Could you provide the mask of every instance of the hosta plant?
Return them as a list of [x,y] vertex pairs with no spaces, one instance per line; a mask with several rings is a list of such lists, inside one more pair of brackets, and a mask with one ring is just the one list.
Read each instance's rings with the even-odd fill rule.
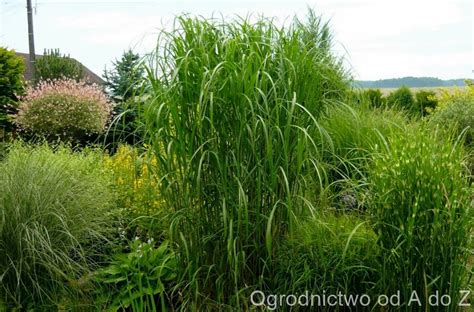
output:
[[96,277],[98,283],[107,289],[104,293],[108,294],[106,301],[109,310],[116,311],[120,309],[130,309],[134,311],[166,311],[166,294],[170,284],[176,278],[176,263],[174,254],[170,249],[167,242],[162,243],[158,248],[154,246],[153,239],[146,242],[142,242],[137,239],[130,243],[130,253],[116,255],[113,261],[105,268],[98,271]]

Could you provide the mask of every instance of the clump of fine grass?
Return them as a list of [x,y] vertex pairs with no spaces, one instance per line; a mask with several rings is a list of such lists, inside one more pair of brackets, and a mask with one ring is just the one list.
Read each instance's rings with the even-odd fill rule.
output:
[[73,154],[70,150],[61,147],[54,151],[46,145],[33,148],[16,143],[10,147],[8,155],[0,164],[0,243],[0,296],[8,306],[26,309],[31,303],[36,308],[45,305],[57,303],[66,295],[70,300],[72,292],[67,283],[85,275],[96,258],[97,247],[104,239],[110,228],[110,221],[107,216],[112,200],[105,177],[98,164],[100,158],[92,154]]
[[433,132],[418,126],[409,128],[405,135],[392,137],[389,141],[389,148],[375,157],[373,166],[369,172],[369,180],[371,184],[372,202],[370,209],[376,221],[375,227],[383,254],[383,267],[381,283],[381,290],[385,293],[395,293],[400,290],[403,311],[419,311],[420,307],[417,303],[407,306],[414,290],[421,301],[423,307],[429,306],[428,296],[438,291],[441,295],[449,295],[453,303],[448,307],[439,307],[443,311],[457,311],[460,293],[464,286],[470,246],[470,233],[472,233],[472,188],[469,183],[462,146],[458,143],[454,145]]
[[[330,138],[332,145],[332,149],[326,149],[326,159],[333,164],[339,164],[344,167],[339,169],[339,177],[360,178],[366,176],[359,170],[366,168],[367,160],[378,148],[387,144],[386,139],[390,137],[400,135],[404,132],[407,122],[406,116],[400,112],[388,109],[370,109],[363,105],[354,106],[337,103],[337,105],[330,105],[320,120],[320,124],[325,130]],[[337,179],[337,174],[332,178]]]
[[[337,294],[341,292],[345,294],[375,294],[375,287],[379,278],[379,248],[377,244],[377,237],[370,223],[356,213],[348,214],[343,214],[326,211],[315,215],[303,221],[284,243],[279,251],[278,264],[278,269],[275,275],[276,287],[275,293],[284,294],[304,294],[306,290],[314,294]],[[334,311],[335,307],[330,307],[328,311]],[[320,307],[321,312],[325,309]]]
[[184,17],[177,18],[174,31],[161,34],[160,44],[152,58],[153,67],[148,69],[151,97],[145,105],[142,117],[146,134],[157,159],[157,175],[160,179],[160,191],[168,208],[174,212],[170,226],[170,235],[182,252],[178,256],[183,269],[178,286],[187,293],[180,307],[207,307],[202,309],[217,309],[225,307],[247,308],[249,292],[256,287],[267,288],[272,269],[271,259],[277,256],[274,248],[282,234],[292,231],[295,217],[313,209],[311,201],[327,183],[323,165],[319,164],[320,151],[314,139],[326,135],[316,120],[328,102],[342,97],[348,85],[348,78],[339,61],[331,53],[331,35],[327,25],[311,11],[307,22],[295,21],[287,28],[279,28],[270,20],[262,18],[253,23],[247,20],[223,21]]
[[381,147],[386,145],[389,138],[404,134],[408,119],[404,113],[386,108],[376,108],[372,109],[364,102],[360,102],[356,105],[340,103],[329,105],[319,120],[320,124],[327,133],[331,144],[320,143],[323,149],[323,159],[327,166],[328,177],[331,182],[328,194],[330,205],[342,205],[341,208],[364,209],[366,204],[367,186],[365,182],[368,169],[372,161],[373,155]]

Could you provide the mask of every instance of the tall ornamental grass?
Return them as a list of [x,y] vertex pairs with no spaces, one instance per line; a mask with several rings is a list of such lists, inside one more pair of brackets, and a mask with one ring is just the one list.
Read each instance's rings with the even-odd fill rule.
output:
[[169,228],[171,238],[182,250],[178,256],[182,269],[177,287],[184,296],[180,305],[183,309],[199,309],[248,308],[250,291],[256,287],[263,289],[267,287],[279,238],[294,227],[295,218],[314,209],[311,203],[326,183],[324,167],[319,161],[319,151],[314,140],[326,134],[316,121],[327,102],[342,98],[348,79],[339,61],[331,53],[331,36],[327,25],[311,11],[307,22],[295,21],[287,28],[279,28],[270,20],[262,18],[255,22],[240,20],[229,22],[211,19],[180,17],[176,19],[173,30],[160,36],[160,44],[152,56],[152,66],[147,70],[152,89],[142,117],[147,137],[153,148],[157,162],[156,175],[160,177],[159,186],[165,203],[173,213]]
[[[14,143],[7,156],[0,164],[0,302],[4,302],[9,308],[0,306],[0,310],[16,307],[22,310],[29,308],[41,309],[42,306],[55,304],[66,298],[70,302],[76,292],[69,286],[88,273],[100,255],[99,253],[111,228],[108,215],[113,199],[108,189],[106,176],[100,167],[100,155],[88,154],[74,154],[66,148],[58,148],[55,152],[45,145],[34,148]],[[55,309],[50,306],[44,310]]]
[[[375,227],[383,255],[383,264],[381,286],[382,293],[395,294],[400,291],[402,307],[400,311],[420,311],[430,306],[428,297],[438,292],[439,296],[449,295],[453,303],[447,307],[443,306],[431,307],[430,311],[457,311],[461,293],[468,286],[464,284],[467,273],[469,252],[472,248],[471,234],[472,230],[472,187],[469,183],[463,150],[459,143],[454,144],[419,126],[410,128],[405,135],[392,137],[389,149],[379,154],[375,159],[368,176],[371,184],[372,202],[371,211],[376,221]],[[421,307],[417,302],[407,303],[416,296],[420,299]]]

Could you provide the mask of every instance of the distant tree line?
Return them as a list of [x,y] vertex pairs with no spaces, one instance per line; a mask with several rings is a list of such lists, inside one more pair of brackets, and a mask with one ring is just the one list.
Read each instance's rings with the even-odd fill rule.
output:
[[355,86],[363,88],[398,88],[402,86],[412,87],[438,87],[461,86],[465,86],[465,79],[460,79],[442,80],[438,78],[430,77],[405,77],[401,78],[384,79],[373,81],[355,81],[354,84]]

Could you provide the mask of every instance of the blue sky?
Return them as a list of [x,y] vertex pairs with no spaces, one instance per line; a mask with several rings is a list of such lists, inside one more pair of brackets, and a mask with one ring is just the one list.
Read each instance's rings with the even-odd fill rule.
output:
[[[36,52],[40,54],[47,48],[59,48],[62,53],[70,54],[101,76],[105,66],[109,67],[115,58],[119,58],[124,50],[131,48],[142,54],[151,51],[156,42],[156,35],[159,30],[170,26],[173,17],[183,12],[206,16],[220,14],[231,17],[235,15],[260,14],[278,18],[282,23],[293,15],[304,16],[308,6],[314,8],[324,19],[329,20],[335,38],[334,51],[344,57],[356,78],[368,80],[407,76],[433,76],[445,79],[473,77],[474,61],[474,5],[472,0],[325,0],[314,1],[294,0],[238,0],[207,0],[203,1],[181,0],[168,1],[160,0],[62,0],[31,0],[36,8],[34,20]],[[26,0],[0,0],[0,45],[23,52],[28,52]]]

